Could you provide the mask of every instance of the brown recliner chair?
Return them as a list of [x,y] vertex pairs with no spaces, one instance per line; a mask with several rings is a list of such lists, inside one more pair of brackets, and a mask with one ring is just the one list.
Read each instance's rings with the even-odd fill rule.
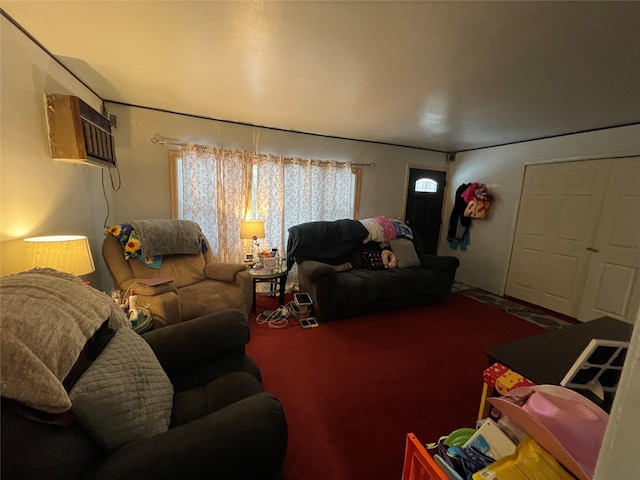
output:
[[[153,318],[154,329],[227,309],[239,309],[249,314],[252,304],[252,280],[245,265],[219,262],[215,261],[208,242],[205,238],[206,253],[164,255],[159,269],[151,268],[137,258],[125,259],[124,249],[119,240],[111,234],[107,234],[103,243],[102,252],[104,260],[113,280],[115,289],[124,292],[130,292],[132,288],[138,297],[137,302],[139,306],[148,308]],[[171,283],[154,286],[139,284],[140,279],[165,278],[172,279]]]

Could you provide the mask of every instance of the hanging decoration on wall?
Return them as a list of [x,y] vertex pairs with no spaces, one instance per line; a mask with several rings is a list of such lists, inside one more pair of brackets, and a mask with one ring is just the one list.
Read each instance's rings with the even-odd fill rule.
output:
[[[472,219],[476,219],[480,220],[485,219],[487,210],[491,204],[493,198],[484,184],[475,183],[467,184],[460,185],[456,191],[454,207],[450,216],[449,227],[447,236],[447,240],[451,249],[459,249],[465,252],[470,242],[470,228]],[[464,228],[462,234],[458,237],[458,223]]]
[[[451,249],[457,249],[459,246],[461,250],[465,251],[470,242],[470,237],[469,228],[471,224],[471,219],[463,215],[468,204],[462,196],[469,186],[469,184],[461,184],[456,191],[454,207],[450,216],[449,227],[447,236],[447,240]],[[458,236],[458,223],[464,228],[462,235]]]
[[462,194],[462,198],[468,203],[464,211],[464,217],[476,219],[480,220],[485,219],[486,213],[491,204],[492,197],[484,184],[473,183],[467,187],[467,189]]

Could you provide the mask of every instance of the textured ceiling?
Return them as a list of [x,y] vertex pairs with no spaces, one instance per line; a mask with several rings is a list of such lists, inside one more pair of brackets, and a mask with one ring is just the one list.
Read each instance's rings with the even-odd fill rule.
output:
[[449,152],[465,150],[640,122],[640,2],[347,2],[71,1],[1,1],[1,9],[105,100],[230,121],[316,134],[410,146]]

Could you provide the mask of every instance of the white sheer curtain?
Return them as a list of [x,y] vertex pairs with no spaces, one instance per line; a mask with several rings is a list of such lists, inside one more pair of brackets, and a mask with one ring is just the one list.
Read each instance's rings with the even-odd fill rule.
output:
[[181,218],[192,220],[198,223],[211,244],[214,256],[221,261],[240,262],[245,252],[251,250],[250,241],[242,242],[239,237],[241,220],[262,219],[265,226],[265,239],[261,240],[260,247],[269,250],[276,248],[284,255],[288,238],[287,229],[296,224],[313,221],[353,218],[353,176],[350,162],[286,159],[282,156],[224,149],[213,147],[203,148],[189,143],[182,151],[182,204],[179,209]]
[[353,217],[353,200],[351,164],[347,162],[325,162],[295,159],[286,161],[282,156],[258,155],[255,160],[257,179],[255,193],[255,202],[256,218],[264,220],[267,247],[278,248],[282,254],[286,246],[288,228],[299,223],[324,220],[329,221]]
[[[325,220],[329,221],[353,217],[353,209],[352,172],[350,163],[326,162],[294,159],[285,161],[282,156],[258,155],[255,161],[257,178],[255,183],[257,187],[254,192],[254,205],[256,212],[256,217],[264,221],[267,248],[278,248],[280,255],[286,254],[286,243],[288,239],[287,228],[300,223]],[[297,264],[288,274],[287,284],[298,284]]]
[[254,156],[255,173],[256,177],[254,181],[255,186],[253,208],[255,212],[255,218],[264,221],[266,239],[263,244],[266,249],[278,248],[279,253],[284,254],[285,246],[285,226],[283,213],[285,209],[286,199],[286,190],[284,173],[285,157],[266,154]]
[[240,223],[245,217],[250,207],[252,166],[250,153],[241,151],[231,151],[212,147],[206,148],[196,147],[192,144],[187,144],[182,153],[182,218],[195,221],[200,225],[212,248],[214,257],[225,262],[241,262],[243,253],[242,243],[239,239]]
[[294,160],[284,166],[284,180],[287,199],[284,214],[284,222],[287,228],[294,225],[305,222],[326,220],[330,221],[353,217],[352,167],[350,162],[321,162],[309,160]]

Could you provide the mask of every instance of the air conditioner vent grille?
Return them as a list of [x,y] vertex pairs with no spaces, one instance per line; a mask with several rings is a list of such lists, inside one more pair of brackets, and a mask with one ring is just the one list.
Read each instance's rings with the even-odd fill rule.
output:
[[61,94],[45,94],[45,102],[51,157],[57,160],[83,164],[91,164],[106,167],[117,166],[114,140],[108,118],[100,113],[76,96]]
[[111,164],[115,165],[115,160],[113,138],[104,131],[85,119],[82,119],[83,127],[83,132],[86,151],[89,156],[105,161]]
[[111,132],[109,120],[79,98],[79,106],[81,117],[85,119],[108,132]]

